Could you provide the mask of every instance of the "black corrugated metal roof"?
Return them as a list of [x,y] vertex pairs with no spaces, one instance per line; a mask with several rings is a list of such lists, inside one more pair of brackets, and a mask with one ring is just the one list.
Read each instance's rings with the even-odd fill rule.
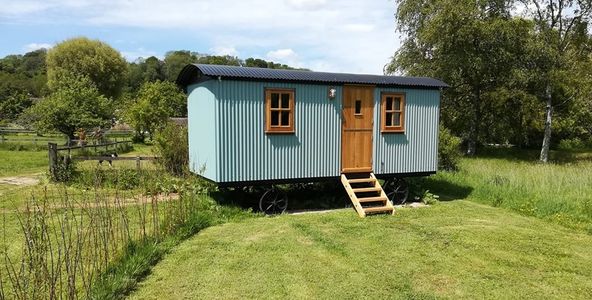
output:
[[337,73],[274,69],[246,67],[216,65],[198,64],[193,64],[185,67],[178,76],[177,83],[185,87],[192,83],[217,77],[236,79],[255,81],[278,81],[301,82],[317,83],[340,84],[367,84],[383,86],[397,86],[427,88],[444,88],[449,86],[445,83],[436,79],[423,77],[385,76],[381,75],[359,74]]

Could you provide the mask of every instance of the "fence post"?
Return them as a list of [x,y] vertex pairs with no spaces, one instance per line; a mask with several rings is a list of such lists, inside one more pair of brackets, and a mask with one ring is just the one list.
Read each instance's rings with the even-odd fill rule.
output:
[[137,156],[136,159],[136,168],[139,173],[141,166],[140,168],[141,164],[141,160],[139,156]]
[[57,144],[55,143],[48,143],[48,149],[49,167],[49,171],[52,178],[56,178],[57,172],[58,155],[57,152]]

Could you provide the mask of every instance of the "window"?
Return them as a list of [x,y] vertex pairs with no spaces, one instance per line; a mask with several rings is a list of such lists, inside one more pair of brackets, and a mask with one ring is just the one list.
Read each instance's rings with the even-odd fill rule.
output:
[[381,114],[382,118],[382,132],[385,133],[393,132],[394,133],[400,133],[404,132],[405,106],[405,95],[398,93],[389,93],[387,94],[382,94],[381,104],[382,112]]
[[362,114],[361,111],[361,100],[356,100],[355,103],[355,113],[353,114],[357,115],[361,115]]
[[265,89],[265,133],[294,133],[294,113],[295,109],[294,98],[294,90],[290,89]]

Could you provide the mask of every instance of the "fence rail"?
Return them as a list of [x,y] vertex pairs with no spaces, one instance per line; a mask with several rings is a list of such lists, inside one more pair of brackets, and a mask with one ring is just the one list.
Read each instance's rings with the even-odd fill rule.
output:
[[[64,160],[64,163],[68,163],[72,160],[85,161],[97,161],[99,162],[106,161],[110,163],[113,161],[135,161],[137,170],[141,170],[141,161],[153,161],[158,159],[158,157],[150,156],[127,156],[115,157],[106,155],[92,156],[71,156],[71,150],[76,149],[83,149],[91,147],[100,147],[112,145],[116,146],[120,144],[131,143],[131,141],[120,141],[106,144],[81,146],[63,147],[58,147],[56,143],[48,143],[49,171],[52,176],[56,178],[58,170],[58,166],[59,160]],[[59,154],[60,151],[68,151],[68,154],[62,158]]]
[[122,144],[132,144],[132,140],[127,140],[125,141],[118,141],[100,144],[90,144],[74,146],[72,146],[60,147],[56,149],[59,151],[69,150],[68,151],[76,149],[85,149],[89,148],[106,147],[106,150],[108,150],[109,146],[117,145]]
[[72,160],[89,161],[97,161],[101,162],[103,161],[107,161],[111,163],[113,161],[135,161],[136,163],[136,169],[139,171],[141,168],[141,161],[153,161],[158,159],[158,157],[147,156],[125,157],[100,156],[80,156],[76,157],[72,157]]

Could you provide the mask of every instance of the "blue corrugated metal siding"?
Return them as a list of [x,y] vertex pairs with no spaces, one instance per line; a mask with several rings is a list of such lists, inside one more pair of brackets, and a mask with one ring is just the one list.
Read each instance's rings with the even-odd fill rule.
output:
[[214,181],[218,181],[218,168],[216,164],[216,144],[217,130],[216,125],[216,100],[212,88],[212,82],[204,82],[200,84],[191,85],[188,90],[188,126],[189,158],[190,170],[207,178]]
[[[373,167],[376,174],[419,172],[433,172],[437,170],[437,155],[439,108],[439,90],[399,89],[381,89],[377,88],[374,94],[375,100],[374,143],[374,154]],[[381,92],[402,92],[406,94],[405,134],[390,133],[385,135],[380,132],[380,102]]]
[[[341,87],[336,87],[338,96],[333,100],[328,99],[328,86],[303,84],[222,80],[220,81],[211,81],[218,99],[218,108],[219,114],[217,126],[219,130],[218,150],[219,182],[225,182],[339,176],[340,172],[341,122]],[[295,134],[264,134],[264,92],[265,88],[295,88]]]

